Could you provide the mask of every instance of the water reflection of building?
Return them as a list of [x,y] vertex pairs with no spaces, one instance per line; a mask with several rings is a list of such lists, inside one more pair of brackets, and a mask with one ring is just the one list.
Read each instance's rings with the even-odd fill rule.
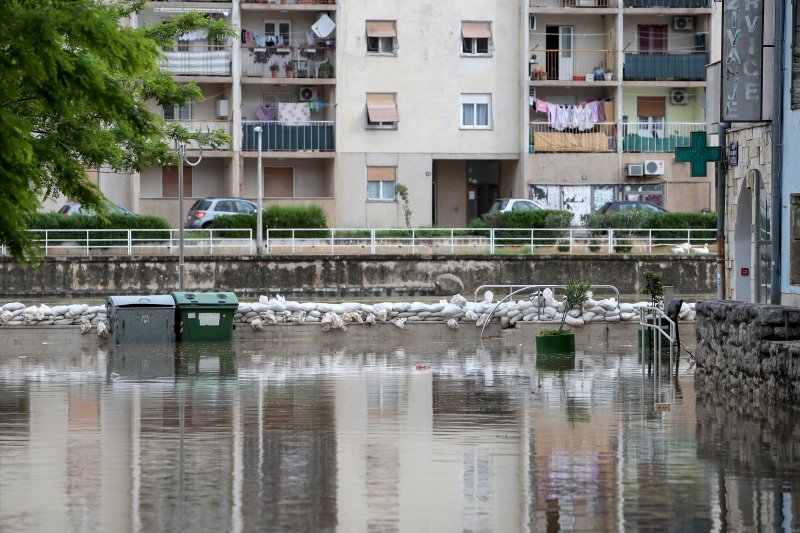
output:
[[[150,374],[138,380],[121,369],[159,367],[155,363],[129,360],[107,373],[105,352],[62,361],[1,361],[0,371],[0,529],[18,517],[33,529],[160,530],[185,529],[238,531],[295,529],[357,531],[391,529],[537,531],[557,528],[590,530],[671,528],[692,529],[757,529],[785,519],[787,508],[799,517],[791,489],[781,488],[779,479],[798,480],[796,436],[789,419],[740,414],[736,409],[698,401],[696,409],[690,374],[681,373],[679,402],[671,412],[654,411],[651,391],[631,357],[580,355],[571,370],[540,370],[523,349],[392,352],[352,350],[302,352],[283,346],[249,348],[211,361],[208,353],[184,360],[167,379]],[[429,362],[434,369],[416,370],[417,361]],[[117,364],[114,353],[108,355],[108,365]]]

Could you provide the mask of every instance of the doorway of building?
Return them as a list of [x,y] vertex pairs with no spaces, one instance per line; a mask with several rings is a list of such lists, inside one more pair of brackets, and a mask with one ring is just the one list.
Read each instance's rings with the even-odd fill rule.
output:
[[467,166],[467,224],[473,219],[489,211],[494,200],[500,196],[500,161],[468,161]]
[[574,74],[574,59],[573,55],[574,43],[574,26],[564,26],[548,25],[546,28],[545,43],[546,49],[546,68],[549,79],[566,80],[571,80]]
[[734,299],[743,302],[753,302],[751,278],[751,272],[754,276],[752,256],[753,223],[752,218],[752,192],[747,183],[743,183],[738,200],[737,218],[734,227],[735,232],[734,239],[734,262],[735,266],[734,275]]

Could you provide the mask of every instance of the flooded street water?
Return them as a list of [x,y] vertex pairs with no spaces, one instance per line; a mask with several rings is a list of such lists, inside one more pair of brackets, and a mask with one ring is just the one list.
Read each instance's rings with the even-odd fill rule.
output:
[[32,335],[28,340],[12,342],[0,357],[0,531],[502,531],[790,531],[799,527],[800,441],[792,412],[697,394],[685,352],[672,387],[666,363],[662,377],[663,393],[655,403],[652,376],[643,374],[635,346],[607,347],[569,359],[536,360],[533,346],[509,346],[496,339],[482,345],[419,340],[400,343],[241,340],[181,347],[177,359],[174,346],[141,345],[110,351],[94,339],[73,341]]

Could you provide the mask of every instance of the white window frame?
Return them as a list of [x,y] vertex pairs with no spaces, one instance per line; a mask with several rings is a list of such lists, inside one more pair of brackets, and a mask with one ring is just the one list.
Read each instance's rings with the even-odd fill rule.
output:
[[[396,39],[393,37],[371,37],[367,36],[367,53],[371,55],[389,55],[393,56],[396,55]],[[377,41],[377,49],[373,49],[369,46],[371,41]]]
[[[461,95],[459,111],[460,117],[459,121],[461,129],[482,129],[480,130],[492,129],[493,125],[491,93],[470,93]],[[486,110],[487,124],[477,124],[478,108],[485,105],[487,108]],[[472,123],[465,123],[465,109],[470,106],[472,110]]]
[[[396,180],[390,181],[367,181],[367,200],[370,202],[392,202],[396,201]],[[370,185],[372,184],[378,184],[378,196],[371,196]]]
[[[161,105],[162,111],[162,119],[169,121],[191,120],[193,117],[193,106],[191,100],[187,100],[183,105],[165,106]],[[172,117],[168,117],[168,110],[171,110]]]
[[[276,40],[281,36],[280,31],[280,24],[288,24],[288,31],[286,34],[286,41],[278,46],[289,47],[292,43],[292,24],[291,20],[285,19],[263,19],[263,26],[265,34],[270,35],[274,35],[276,38]],[[267,28],[267,24],[274,24],[275,33],[271,33]]]
[[[493,48],[491,38],[462,38],[462,56],[475,57],[491,57]],[[478,47],[479,41],[486,41],[486,51],[482,52],[478,51]]]
[[664,138],[666,129],[666,121],[664,116],[637,116],[637,126],[638,130],[636,133],[643,138]]

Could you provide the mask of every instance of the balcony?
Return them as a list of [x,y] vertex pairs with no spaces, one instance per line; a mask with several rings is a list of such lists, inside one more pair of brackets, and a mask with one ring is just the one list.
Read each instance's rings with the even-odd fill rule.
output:
[[559,9],[563,8],[616,8],[618,5],[618,0],[529,0],[529,7],[534,9],[547,8]]
[[231,76],[231,45],[190,45],[191,49],[165,52],[161,63],[162,69],[176,76]]
[[623,124],[623,134],[622,143],[624,152],[663,153],[674,152],[676,147],[689,147],[691,132],[698,131],[705,131],[705,124],[700,122],[664,123],[641,123],[635,122]]
[[315,8],[320,5],[336,5],[336,0],[241,0],[241,4],[264,4],[265,6],[273,6],[279,9],[291,8],[295,6],[308,6],[312,8]]
[[616,151],[616,132],[617,124],[612,122],[598,123],[588,130],[580,131],[576,128],[559,129],[547,122],[531,122],[530,127],[530,153],[603,153]]
[[[275,78],[287,78],[290,74],[287,68],[290,64],[293,68],[291,75],[296,78],[312,78],[316,79],[333,78],[329,71],[327,74],[322,64],[331,66],[335,63],[334,52],[335,42],[330,40],[330,44],[325,43],[318,46],[288,46],[244,48],[242,52],[242,75],[248,77]],[[272,70],[273,65],[277,66],[278,70]]]
[[[590,83],[595,82],[595,72],[600,65],[614,67],[616,55],[616,50],[606,49],[535,49],[529,51],[530,63],[530,77],[532,81],[540,82],[545,81],[557,81],[568,82],[577,81]],[[606,80],[597,80],[598,84]],[[549,83],[541,83],[546,86]]]
[[334,129],[335,122],[331,121],[286,122],[272,121],[244,121],[243,126],[243,135],[242,150],[258,150],[258,134],[253,130],[257,126],[262,126],[262,150],[269,152],[278,151],[287,152],[316,151],[320,152],[335,151]]
[[625,53],[624,76],[624,81],[706,81],[706,65],[708,61],[708,54],[704,52],[691,52],[687,53]]
[[624,7],[641,8],[668,8],[691,9],[710,9],[712,6],[712,0],[624,0]]
[[[220,130],[230,136],[231,134],[231,123],[229,120],[179,119],[181,120],[167,121],[171,123],[178,123],[192,132],[207,132]],[[199,149],[199,146],[193,142],[187,143],[187,148],[191,150]],[[230,150],[230,142],[220,146],[217,150]]]

